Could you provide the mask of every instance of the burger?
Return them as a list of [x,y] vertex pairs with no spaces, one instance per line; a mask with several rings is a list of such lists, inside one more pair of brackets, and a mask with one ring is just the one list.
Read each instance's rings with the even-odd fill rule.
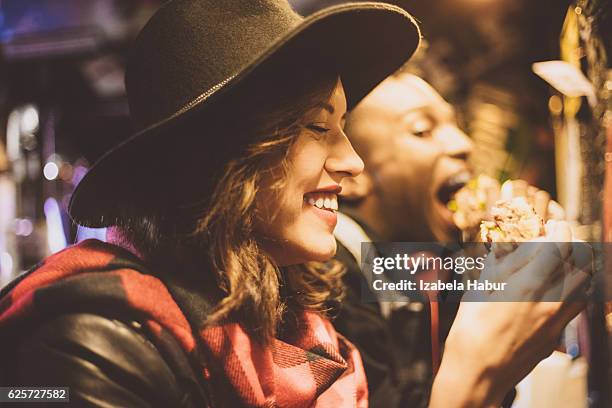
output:
[[477,239],[479,231],[479,227],[482,221],[491,219],[491,209],[498,200],[500,196],[500,185],[498,181],[485,175],[479,175],[478,177],[470,181],[454,195],[453,199],[448,203],[448,207],[453,213],[453,220],[455,224],[463,233],[463,241],[471,241]]
[[490,243],[495,242],[501,242],[514,243],[532,240],[545,234],[544,221],[536,212],[534,208],[529,204],[525,197],[516,197],[510,200],[499,200],[491,209],[491,220],[485,220],[480,223],[480,237],[481,241]]

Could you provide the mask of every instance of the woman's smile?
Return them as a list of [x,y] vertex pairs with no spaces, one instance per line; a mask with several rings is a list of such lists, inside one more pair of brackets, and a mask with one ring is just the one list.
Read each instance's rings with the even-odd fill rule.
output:
[[340,189],[339,187],[337,192],[327,191],[318,191],[307,193],[305,194],[303,199],[304,205],[304,210],[312,213],[324,221],[332,230],[335,228],[337,221],[338,199],[337,195]]

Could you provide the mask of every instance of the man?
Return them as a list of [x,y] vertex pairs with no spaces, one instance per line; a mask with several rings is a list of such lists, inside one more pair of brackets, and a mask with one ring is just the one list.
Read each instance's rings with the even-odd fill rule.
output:
[[[456,242],[462,233],[453,220],[453,214],[448,205],[455,193],[473,177],[467,160],[472,151],[472,142],[458,127],[453,109],[425,80],[404,71],[386,79],[357,105],[348,118],[346,130],[357,152],[365,162],[365,171],[356,178],[343,180],[343,194],[344,198],[335,233],[338,244],[337,258],[348,267],[344,280],[348,294],[334,322],[336,328],[359,348],[364,362],[372,407],[427,406],[431,384],[440,356],[439,343],[447,336],[458,303],[415,302],[413,298],[403,302],[366,302],[377,295],[370,293],[364,298],[362,289],[369,287],[359,265],[361,257],[361,242]],[[549,195],[521,181],[514,181],[502,187],[501,198],[527,195],[528,191],[535,196],[534,207],[543,208],[541,216],[546,219],[564,219],[563,212],[557,203],[549,201]],[[421,294],[430,300],[438,294]],[[383,245],[375,249],[383,253]],[[434,279],[451,277],[438,275]]]
[[[347,265],[345,280],[348,294],[335,321],[336,328],[358,346],[363,358],[370,391],[370,403],[372,407],[427,406],[433,372],[431,360],[431,340],[430,309],[427,303],[367,303],[362,300],[362,285],[364,277],[359,268],[360,243],[364,241],[380,242],[399,241],[425,242],[438,241],[443,242],[456,241],[460,232],[453,222],[453,213],[446,207],[453,194],[471,178],[467,159],[472,149],[472,142],[457,126],[454,110],[435,90],[419,77],[406,73],[400,73],[385,80],[354,109],[347,122],[346,131],[366,165],[364,173],[357,179],[346,179],[343,189],[344,201],[335,235],[339,243],[337,258]],[[445,312],[448,327],[453,312]]]
[[348,193],[360,186],[362,191],[367,188],[371,194],[366,195],[354,208],[359,218],[387,240],[398,241],[450,241],[456,239],[458,232],[447,204],[453,193],[465,184],[471,177],[467,161],[472,149],[472,142],[457,126],[454,110],[431,86],[418,77],[407,73],[401,73],[387,79],[362,101],[351,114],[345,129],[358,152],[366,163],[366,170],[360,178],[347,186]]

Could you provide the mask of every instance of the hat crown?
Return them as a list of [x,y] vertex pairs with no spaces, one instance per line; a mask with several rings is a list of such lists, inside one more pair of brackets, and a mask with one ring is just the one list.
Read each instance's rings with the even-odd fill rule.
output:
[[143,129],[171,116],[197,98],[213,89],[252,62],[274,42],[300,23],[302,19],[285,0],[175,0],[167,3],[155,14],[143,29],[133,45],[126,73],[126,86],[132,119],[138,129]]

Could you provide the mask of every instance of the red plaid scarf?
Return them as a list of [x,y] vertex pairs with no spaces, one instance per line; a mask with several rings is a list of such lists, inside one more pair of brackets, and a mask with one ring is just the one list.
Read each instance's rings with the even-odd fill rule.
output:
[[[191,295],[184,295],[189,288],[170,283],[148,273],[132,254],[119,247],[94,240],[88,240],[49,257],[33,270],[17,279],[1,292],[0,299],[0,339],[16,330],[27,322],[64,312],[90,312],[105,314],[111,310],[128,310],[149,328],[157,346],[163,348],[170,343],[164,337],[171,335],[189,357],[213,406],[284,407],[367,407],[367,387],[359,354],[351,344],[334,330],[330,323],[316,314],[307,312],[301,316],[300,333],[291,339],[275,339],[271,345],[264,346],[253,340],[236,322],[212,327],[202,327],[194,320],[202,318],[201,302]],[[173,350],[165,350],[164,356],[170,355]]]

